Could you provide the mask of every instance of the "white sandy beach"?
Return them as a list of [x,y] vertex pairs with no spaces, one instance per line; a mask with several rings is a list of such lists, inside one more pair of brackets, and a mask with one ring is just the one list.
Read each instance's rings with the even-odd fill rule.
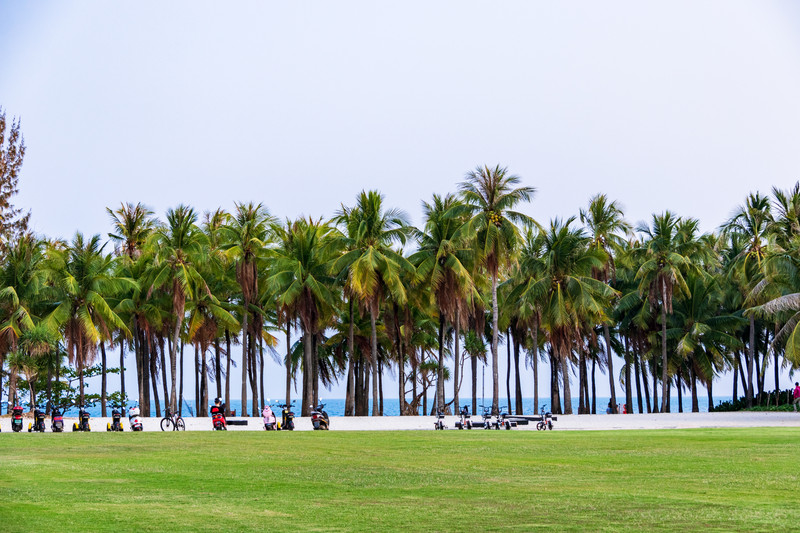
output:
[[[554,430],[618,430],[759,427],[800,427],[800,413],[786,412],[725,412],[721,413],[689,413],[602,415],[558,415],[554,425]],[[387,416],[383,417],[330,417],[331,430],[341,431],[433,430],[435,416],[411,417]],[[246,420],[248,425],[229,425],[229,431],[263,431],[263,423],[260,417],[243,418],[237,417],[230,420]],[[212,427],[210,418],[184,418],[187,431],[210,431]],[[160,418],[151,417],[143,419],[144,431],[160,431]],[[93,431],[105,431],[110,418],[94,417],[90,422]],[[295,422],[297,431],[312,431],[310,418],[296,417]],[[1,433],[11,433],[11,419],[4,415],[0,420]],[[513,431],[536,431],[535,423],[517,426]],[[454,429],[458,416],[447,416],[445,422],[449,429]],[[72,417],[64,417],[66,431],[71,431],[72,425],[77,419]],[[33,419],[26,415],[23,432],[27,432],[28,423]],[[123,419],[125,431],[129,431],[128,419]],[[49,417],[46,421],[47,433],[51,430]],[[479,421],[481,417],[473,417],[472,421]]]

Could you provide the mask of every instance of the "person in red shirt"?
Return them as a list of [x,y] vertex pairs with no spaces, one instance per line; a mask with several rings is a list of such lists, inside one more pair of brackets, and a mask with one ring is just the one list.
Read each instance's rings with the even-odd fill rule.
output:
[[799,403],[800,405],[800,383],[796,382],[795,387],[793,393],[793,403],[794,411],[797,412],[797,407]]

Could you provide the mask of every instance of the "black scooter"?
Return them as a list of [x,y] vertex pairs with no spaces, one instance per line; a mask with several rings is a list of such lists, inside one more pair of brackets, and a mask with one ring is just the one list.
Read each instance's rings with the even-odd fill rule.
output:
[[12,409],[12,428],[13,432],[20,432],[23,427],[23,420],[22,416],[23,412],[23,408],[19,405],[15,405]]
[[112,409],[112,422],[107,424],[107,431],[117,431],[121,432],[124,431],[124,427],[121,421],[121,417],[122,415],[120,407],[115,405]]
[[33,423],[29,423],[28,432],[45,432],[45,422],[46,414],[43,408],[37,405],[34,409],[34,419]]
[[79,409],[78,422],[73,424],[73,432],[78,431],[90,432],[91,430],[89,422],[90,415],[83,405]]
[[467,429],[472,429],[473,425],[470,419],[470,414],[468,406],[464,405],[460,412],[460,420],[455,423],[455,427],[460,430]]
[[56,432],[63,432],[64,427],[63,418],[63,411],[58,407],[52,405],[51,418],[51,431],[55,433]]
[[290,410],[294,402],[288,405],[286,404],[281,404],[277,405],[282,409],[282,420],[281,425],[279,429],[284,430],[294,430],[295,426],[293,420],[296,414]]
[[328,414],[323,410],[325,404],[319,403],[315,410],[312,406],[311,418],[312,424],[314,430],[329,430],[329,418]]
[[492,417],[491,412],[491,408],[484,407],[484,411],[482,416],[483,420],[483,428],[487,430],[492,429],[493,425],[491,419]]

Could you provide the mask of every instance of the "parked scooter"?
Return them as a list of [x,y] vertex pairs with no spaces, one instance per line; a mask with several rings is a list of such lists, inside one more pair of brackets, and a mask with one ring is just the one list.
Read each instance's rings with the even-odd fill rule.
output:
[[34,419],[33,423],[29,423],[28,432],[45,432],[45,422],[46,414],[44,409],[37,405],[34,408]]
[[73,424],[73,432],[78,431],[83,431],[87,432],[91,431],[89,420],[90,420],[90,416],[89,412],[85,408],[85,406],[80,406],[79,409],[78,422]]
[[120,407],[116,405],[112,407],[112,422],[107,424],[107,431],[125,431],[121,420],[122,415]]
[[129,410],[128,416],[130,424],[131,430],[135,432],[138,431],[143,431],[143,425],[140,416],[140,410],[138,405],[133,405]]
[[445,414],[441,411],[437,411],[437,419],[435,422],[435,430],[443,430],[447,427],[444,423]]
[[473,426],[471,420],[469,409],[467,405],[464,405],[460,412],[460,420],[455,423],[455,427],[460,430],[465,429],[472,429]]
[[12,420],[11,418],[13,432],[20,432],[23,427],[23,408],[19,405],[15,405],[12,409]]
[[541,409],[541,419],[536,426],[537,430],[553,430],[552,413],[548,411],[545,411],[546,404],[544,404]]
[[220,399],[217,398],[214,405],[210,408],[210,413],[212,417],[212,425],[214,430],[218,431],[227,430],[227,425],[226,420],[224,415],[225,409],[225,404],[221,403]]
[[277,405],[282,409],[282,420],[279,429],[284,430],[294,430],[295,426],[293,420],[296,414],[290,409],[294,402],[288,405],[286,404],[281,404]]
[[312,406],[311,418],[312,424],[314,430],[329,430],[329,418],[328,414],[324,410],[324,404],[321,403],[315,408]]
[[507,418],[509,415],[501,411],[497,414],[496,419],[494,423],[494,429],[498,430],[503,429],[510,430],[512,426],[511,423]]
[[56,432],[63,432],[64,427],[63,416],[63,410],[59,407],[52,405],[51,416],[51,431],[55,433]]
[[277,422],[276,417],[269,404],[264,406],[262,412],[262,416],[264,424],[264,430],[270,431],[277,430]]
[[483,420],[483,428],[487,430],[492,429],[493,425],[491,419],[492,417],[491,412],[491,408],[487,407],[483,407],[484,412],[482,416]]

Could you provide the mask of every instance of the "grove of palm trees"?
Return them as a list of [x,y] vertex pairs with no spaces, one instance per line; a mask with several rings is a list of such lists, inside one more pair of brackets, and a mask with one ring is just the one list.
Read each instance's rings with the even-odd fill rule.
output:
[[[0,392],[3,402],[47,403],[98,401],[104,413],[109,402],[140,403],[144,415],[160,416],[164,408],[180,409],[186,400],[202,415],[213,397],[241,399],[241,415],[256,414],[269,397],[301,400],[303,416],[334,382],[345,385],[345,415],[383,415],[383,395],[400,397],[400,415],[448,411],[470,396],[476,411],[478,364],[489,366],[492,411],[504,409],[500,397],[516,398],[510,409],[521,415],[523,396],[533,396],[538,411],[539,373],[549,376],[552,412],[572,414],[572,397],[578,397],[578,414],[596,413],[596,380],[607,380],[612,404],[624,403],[627,412],[669,412],[673,396],[690,398],[690,410],[697,411],[701,386],[712,404],[720,376],[731,374],[734,388],[723,392],[751,406],[786,401],[765,385],[800,365],[800,187],[750,195],[714,233],[700,234],[698,220],[664,210],[634,228],[617,202],[599,193],[565,219],[536,220],[535,188],[500,165],[476,167],[450,193],[423,199],[424,221],[414,228],[402,209],[389,205],[379,191],[366,190],[353,199],[344,199],[333,218],[277,220],[263,203],[249,202],[201,214],[193,207],[179,204],[160,217],[139,202],[108,206],[109,227],[106,235],[81,235],[62,242],[26,231],[4,238],[0,268]],[[285,390],[265,390],[265,375],[285,375]],[[88,395],[83,385],[87,378],[100,375],[101,391]],[[125,373],[136,372],[137,390],[125,390]],[[398,384],[395,392],[383,387],[388,375]],[[508,375],[499,373],[499,359],[506,356]],[[531,376],[535,390],[521,390]]]

